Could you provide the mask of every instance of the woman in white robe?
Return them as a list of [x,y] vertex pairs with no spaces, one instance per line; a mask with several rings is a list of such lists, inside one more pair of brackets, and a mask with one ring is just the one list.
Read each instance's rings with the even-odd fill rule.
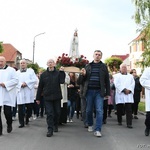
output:
[[140,76],[140,81],[141,85],[145,88],[145,106],[146,116],[145,123],[146,127],[145,132],[145,136],[149,136],[150,130],[150,67],[149,67],[145,69],[141,77]]

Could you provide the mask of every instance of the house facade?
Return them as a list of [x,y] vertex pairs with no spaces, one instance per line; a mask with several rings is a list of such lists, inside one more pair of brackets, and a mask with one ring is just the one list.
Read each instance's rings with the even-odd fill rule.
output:
[[143,53],[144,49],[144,45],[141,39],[142,37],[141,33],[140,35],[130,42],[129,44],[130,58],[129,56],[130,64],[131,68],[134,69],[132,68],[136,69],[138,74],[141,74],[141,68],[135,64],[138,63],[136,62],[142,61],[142,57],[141,54]]
[[2,45],[4,50],[1,54],[0,52],[0,56],[4,56],[6,59],[7,66],[8,65],[12,67],[16,67],[18,70],[20,67],[20,63],[19,62],[22,58],[22,53],[19,52],[14,46],[10,44],[6,44],[2,43]]

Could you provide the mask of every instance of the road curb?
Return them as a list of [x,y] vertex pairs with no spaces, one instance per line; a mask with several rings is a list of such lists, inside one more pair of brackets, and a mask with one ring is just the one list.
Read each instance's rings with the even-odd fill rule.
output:
[[138,111],[139,114],[146,115],[146,113],[141,111]]

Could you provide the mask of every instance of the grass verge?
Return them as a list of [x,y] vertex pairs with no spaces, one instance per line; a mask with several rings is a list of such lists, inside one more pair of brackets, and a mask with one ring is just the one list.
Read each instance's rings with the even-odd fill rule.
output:
[[138,110],[144,112],[145,112],[145,102],[140,102],[138,106]]

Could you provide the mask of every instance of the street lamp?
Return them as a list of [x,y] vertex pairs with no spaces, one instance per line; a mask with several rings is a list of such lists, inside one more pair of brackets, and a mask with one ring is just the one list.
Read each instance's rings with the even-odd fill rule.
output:
[[35,47],[35,39],[36,37],[41,35],[46,33],[44,32],[39,34],[38,34],[34,36],[33,45],[33,62],[34,64],[34,59]]

